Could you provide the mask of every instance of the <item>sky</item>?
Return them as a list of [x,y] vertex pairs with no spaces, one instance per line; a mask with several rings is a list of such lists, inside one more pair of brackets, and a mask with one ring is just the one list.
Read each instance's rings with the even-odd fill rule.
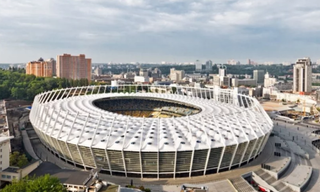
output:
[[117,62],[193,62],[197,60],[204,62],[209,59],[216,63],[225,62],[231,58],[245,63],[248,58],[261,63],[266,61],[281,62],[293,62],[298,58],[309,56],[314,61],[320,59],[320,5],[319,0],[199,0],[59,0],[0,0],[0,63],[24,63],[42,57],[46,59],[65,53],[76,55],[82,53],[91,58],[93,63]]

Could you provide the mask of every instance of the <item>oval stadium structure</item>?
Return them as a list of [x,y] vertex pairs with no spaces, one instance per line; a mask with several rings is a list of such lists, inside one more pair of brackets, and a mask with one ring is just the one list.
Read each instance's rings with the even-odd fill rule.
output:
[[96,86],[78,87],[49,91],[36,96],[30,113],[30,120],[42,143],[60,158],[76,166],[87,169],[97,168],[106,174],[129,177],[154,178],[164,178],[187,177],[210,174],[229,170],[244,165],[256,158],[264,148],[273,127],[272,121],[255,98],[239,94],[234,90],[216,88],[212,89],[206,88],[179,87],[144,85],[131,85],[111,87],[112,86]]

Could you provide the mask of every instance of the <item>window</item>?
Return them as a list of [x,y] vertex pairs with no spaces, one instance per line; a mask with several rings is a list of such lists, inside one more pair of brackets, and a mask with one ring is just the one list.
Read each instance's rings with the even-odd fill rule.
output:
[[100,161],[104,162],[105,160],[103,156],[96,156],[96,160],[99,161]]
[[9,175],[6,176],[7,179],[11,179],[11,176]]
[[6,175],[4,175],[0,176],[4,179],[6,179]]

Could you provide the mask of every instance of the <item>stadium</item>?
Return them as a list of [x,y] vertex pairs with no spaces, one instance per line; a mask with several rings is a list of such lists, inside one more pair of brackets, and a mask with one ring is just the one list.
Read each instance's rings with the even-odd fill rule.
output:
[[211,174],[229,170],[245,165],[256,158],[264,148],[273,127],[272,121],[255,98],[239,94],[233,90],[217,88],[213,89],[205,88],[179,87],[144,85],[129,85],[113,87],[106,85],[77,87],[50,91],[37,95],[34,100],[30,114],[30,120],[42,143],[53,153],[58,157],[75,166],[86,169],[100,169],[102,173],[119,176],[149,178],[166,178],[187,177]]

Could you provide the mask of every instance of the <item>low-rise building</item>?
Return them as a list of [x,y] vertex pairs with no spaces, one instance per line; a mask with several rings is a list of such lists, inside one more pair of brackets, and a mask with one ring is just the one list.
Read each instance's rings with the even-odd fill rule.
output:
[[271,87],[265,88],[267,87],[263,88],[263,96],[264,98],[268,98],[272,100],[275,100],[280,101],[284,100],[288,102],[299,102],[307,104],[318,104],[314,95],[303,95],[279,91],[276,87]]
[[264,81],[264,87],[270,87],[276,84],[276,80],[277,82],[276,78],[274,78],[270,77],[269,73],[268,72],[265,74]]
[[147,76],[135,76],[134,78],[134,82],[137,83],[148,83],[149,81],[149,77]]
[[246,86],[257,86],[257,81],[254,79],[237,79],[233,78],[231,82],[231,83],[233,87]]
[[43,162],[40,166],[29,174],[31,177],[33,176],[37,177],[42,176],[49,174],[54,177],[57,177],[64,186],[66,187],[67,191],[78,192],[92,192],[99,191],[99,190],[103,185],[101,181],[98,185],[98,170],[94,170],[90,172],[84,171],[72,170],[66,169],[62,169],[56,165],[52,163],[48,162]]

